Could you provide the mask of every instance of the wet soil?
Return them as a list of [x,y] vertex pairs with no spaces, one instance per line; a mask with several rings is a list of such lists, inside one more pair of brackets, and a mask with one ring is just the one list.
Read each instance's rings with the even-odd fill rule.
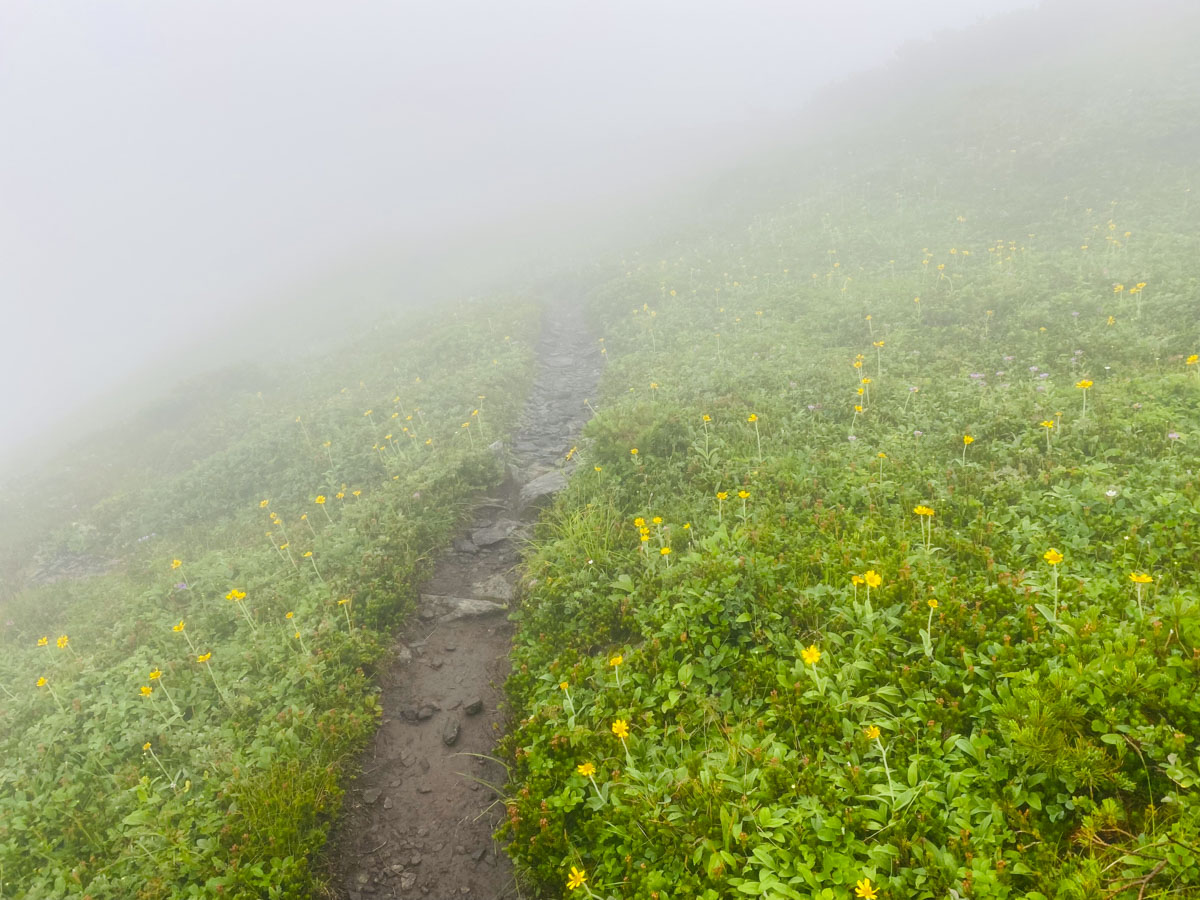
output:
[[600,373],[601,357],[577,307],[561,305],[546,308],[538,349],[538,372],[509,453],[509,479],[491,496],[478,499],[469,524],[437,562],[431,579],[422,589],[418,609],[394,647],[393,661],[381,679],[383,715],[375,737],[360,761],[361,774],[348,788],[341,818],[327,849],[331,897],[346,900],[412,896],[492,898],[517,897],[518,887],[508,858],[492,836],[505,812],[502,797],[505,769],[491,754],[505,727],[502,687],[508,672],[512,630],[506,614],[517,590],[520,543],[529,535],[539,507],[565,484],[564,460],[590,413],[583,401],[591,397]]

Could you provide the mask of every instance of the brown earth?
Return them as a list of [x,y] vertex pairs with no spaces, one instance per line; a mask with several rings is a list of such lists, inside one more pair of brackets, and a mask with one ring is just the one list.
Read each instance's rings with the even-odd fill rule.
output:
[[496,497],[480,498],[469,525],[442,556],[422,591],[418,610],[394,646],[393,661],[381,679],[383,715],[375,737],[361,758],[361,774],[348,788],[341,818],[327,848],[331,898],[350,900],[412,896],[480,898],[486,900],[518,896],[518,887],[510,861],[492,836],[503,815],[504,766],[491,755],[505,726],[502,686],[508,672],[512,630],[506,614],[519,582],[520,542],[529,536],[538,506],[565,483],[564,459],[589,415],[584,400],[591,397],[600,373],[601,357],[576,308],[564,305],[546,309],[538,350],[539,369],[510,453],[509,478]]

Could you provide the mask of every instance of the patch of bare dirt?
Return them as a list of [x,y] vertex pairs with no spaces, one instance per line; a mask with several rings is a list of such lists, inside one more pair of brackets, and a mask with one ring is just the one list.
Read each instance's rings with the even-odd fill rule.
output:
[[539,345],[539,369],[511,450],[510,475],[500,497],[480,498],[471,521],[438,562],[413,617],[394,647],[394,661],[381,680],[383,716],[373,742],[361,758],[361,775],[348,788],[341,819],[326,851],[333,899],[350,900],[414,896],[479,898],[487,900],[518,896],[510,861],[491,836],[505,813],[501,795],[506,771],[491,755],[504,727],[502,686],[508,673],[512,630],[506,614],[517,587],[520,542],[528,536],[538,508],[565,484],[564,460],[589,415],[585,404],[600,377],[601,357],[577,309],[563,306],[547,309]]

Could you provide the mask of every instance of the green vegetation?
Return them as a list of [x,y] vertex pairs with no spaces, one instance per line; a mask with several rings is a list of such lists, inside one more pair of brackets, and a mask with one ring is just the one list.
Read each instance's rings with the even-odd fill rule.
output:
[[1154,59],[1106,59],[1103,70],[1062,59],[1000,82],[963,84],[872,127],[874,152],[845,137],[799,157],[794,167],[826,176],[795,204],[732,229],[630,256],[591,300],[610,366],[573,482],[544,520],[530,565],[509,689],[517,719],[505,745],[512,764],[505,835],[521,868],[550,895],[639,897],[944,898],[1135,898],[1200,896],[1200,540],[1200,302],[1200,214],[1191,187],[1197,173],[1197,67],[1182,39]]
[[[117,429],[86,444],[87,467],[75,477],[101,498],[72,523],[37,541],[48,560],[78,554],[122,562],[107,575],[26,588],[4,603],[0,650],[0,897],[143,898],[209,896],[307,897],[315,885],[311,862],[339,805],[342,775],[373,729],[378,707],[371,667],[386,653],[387,634],[404,618],[431,553],[449,539],[472,494],[496,481],[499,466],[487,446],[512,426],[531,376],[534,305],[508,301],[401,319],[328,357],[226,375],[198,401],[185,396],[145,415],[140,430]],[[132,456],[124,448],[138,438],[148,446]]]
[[[608,368],[570,485],[545,515],[527,557],[512,675],[506,837],[519,868],[544,895],[645,898],[754,896],[803,900],[1125,900],[1200,896],[1200,511],[1200,211],[1193,191],[1200,151],[1200,65],[1183,30],[1132,51],[1111,34],[1071,57],[1041,56],[1006,70],[995,58],[950,76],[936,65],[874,98],[868,121],[822,105],[833,125],[808,147],[714,188],[725,221],[620,260],[588,297]],[[321,887],[311,862],[339,805],[343,778],[379,714],[373,674],[435,551],[451,537],[470,497],[500,475],[488,443],[509,433],[531,378],[535,308],[513,299],[395,322],[331,356],[234,368],[74,448],[6,504],[0,643],[0,898],[304,897]],[[768,193],[779,207],[771,214],[746,212]]]

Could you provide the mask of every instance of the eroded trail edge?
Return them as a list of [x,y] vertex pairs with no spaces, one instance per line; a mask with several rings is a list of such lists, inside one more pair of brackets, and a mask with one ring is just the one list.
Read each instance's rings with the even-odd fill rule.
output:
[[503,898],[517,895],[511,864],[492,836],[505,811],[497,791],[506,779],[503,767],[489,758],[503,727],[502,686],[508,672],[512,630],[506,615],[515,592],[520,541],[528,536],[540,505],[567,483],[564,460],[589,415],[584,401],[592,395],[600,374],[601,358],[576,305],[560,304],[546,308],[538,349],[539,367],[509,455],[511,472],[504,488],[476,503],[470,523],[440,560],[421,594],[418,610],[395,647],[394,661],[381,679],[383,716],[375,736],[361,760],[362,775],[348,788],[341,820],[329,846],[333,896],[347,900],[415,895]]

